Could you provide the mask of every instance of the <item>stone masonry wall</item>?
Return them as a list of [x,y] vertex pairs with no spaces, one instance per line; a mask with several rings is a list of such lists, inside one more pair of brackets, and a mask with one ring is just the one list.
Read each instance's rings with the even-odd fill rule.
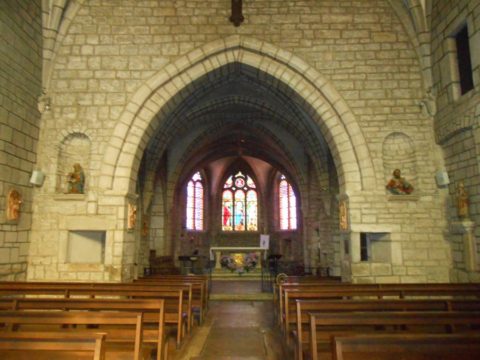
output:
[[[29,246],[29,231],[31,227],[32,199],[32,187],[28,184],[36,160],[36,149],[40,115],[37,109],[37,97],[41,95],[41,0],[3,0],[0,5],[0,279],[25,279]],[[20,218],[16,221],[7,219],[7,196],[11,189],[18,191],[22,198]]]
[[[438,95],[437,107],[438,112],[435,118],[436,141],[443,147],[446,168],[450,179],[448,208],[449,226],[448,240],[454,246],[455,266],[452,272],[452,279],[462,281],[480,281],[480,227],[474,225],[480,222],[480,135],[479,130],[480,118],[479,95],[480,77],[480,2],[460,0],[459,1],[435,1],[432,11],[432,49],[434,90]],[[466,221],[473,220],[472,237],[475,254],[476,269],[467,270],[464,259],[466,250],[461,241],[457,245],[459,233],[453,229],[458,228],[459,222],[456,208],[456,187],[462,180],[469,195],[469,217]],[[458,83],[458,70],[456,60],[456,50],[452,38],[463,24],[467,24],[468,28],[474,85],[474,89],[461,96]]]
[[[449,281],[450,255],[443,234],[445,223],[443,200],[434,182],[435,165],[432,158],[437,150],[432,132],[431,119],[422,115],[419,102],[424,96],[418,59],[398,18],[387,0],[298,1],[258,0],[244,3],[245,22],[238,28],[229,23],[230,2],[216,0],[176,1],[86,0],[76,14],[56,55],[49,93],[52,99],[52,110],[43,116],[39,164],[48,174],[46,185],[42,187],[35,216],[29,277],[33,279],[78,278],[74,269],[61,261],[62,244],[71,225],[64,218],[81,219],[84,229],[99,216],[103,219],[107,237],[110,271],[101,266],[87,268],[90,278],[116,278],[102,275],[105,270],[117,275],[125,255],[134,249],[135,236],[125,232],[127,211],[124,194],[103,191],[98,185],[104,151],[120,116],[130,101],[130,96],[148,79],[172,62],[205,44],[234,34],[253,41],[263,41],[298,56],[332,82],[353,112],[368,142],[368,148],[374,164],[377,187],[369,191],[349,194],[350,224],[352,232],[391,232],[394,263],[380,264],[361,263],[352,265],[352,276],[365,281]],[[55,181],[58,158],[58,146],[70,133],[86,133],[92,143],[88,172],[88,194],[77,199],[57,195]],[[382,161],[383,141],[391,134],[400,132],[407,137],[415,149],[415,197],[403,202],[391,201],[385,190],[385,176]],[[132,272],[123,270],[123,276],[128,277]],[[48,247],[40,246],[48,240]]]

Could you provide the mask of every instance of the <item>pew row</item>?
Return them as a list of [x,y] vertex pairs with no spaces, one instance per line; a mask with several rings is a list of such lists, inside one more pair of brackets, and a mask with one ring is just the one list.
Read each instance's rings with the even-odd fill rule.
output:
[[404,359],[413,360],[424,360],[428,359],[435,360],[475,360],[480,359],[480,334],[404,334],[372,335],[335,336],[332,341],[333,360],[400,360]]
[[0,311],[0,324],[3,324],[0,331],[11,332],[15,330],[17,332],[24,331],[44,333],[51,331],[58,333],[59,331],[66,332],[70,331],[79,334],[93,334],[101,332],[106,334],[105,341],[105,356],[106,360],[114,359],[117,360],[138,360],[142,359],[142,351],[143,317],[141,313],[119,312],[53,311]]
[[309,315],[312,312],[341,312],[404,311],[480,311],[480,300],[430,300],[426,299],[418,300],[409,299],[387,300],[383,299],[379,300],[374,299],[372,300],[296,300],[295,314],[291,314],[288,324],[290,329],[287,343],[291,343],[290,339],[294,340],[295,359],[299,360],[303,360],[304,349],[308,349],[309,345],[310,318]]
[[372,333],[400,333],[407,334],[411,332],[420,333],[448,333],[452,332],[461,333],[478,333],[480,324],[480,312],[444,312],[440,311],[422,312],[366,312],[322,313],[310,313],[310,360],[329,359],[332,353],[331,340],[332,336]]
[[44,360],[54,359],[59,360],[75,359],[96,360],[103,360],[105,353],[105,333],[83,334],[60,332],[51,332],[47,333],[37,332],[0,332],[0,358],[3,360],[25,360],[29,359]]
[[[57,298],[80,299],[122,299],[141,299],[164,300],[165,324],[176,327],[176,346],[179,348],[188,329],[187,325],[191,309],[183,303],[184,299],[184,290],[161,291],[155,290],[147,291],[141,290],[126,290],[122,287],[106,289],[98,288],[83,288],[79,287],[62,291],[62,288],[52,287],[45,289],[38,287],[31,288],[0,289],[0,299],[7,299],[18,298],[22,296],[34,295],[38,297],[53,299]],[[33,299],[29,296],[28,299]]]
[[123,290],[156,291],[162,290],[167,291],[172,291],[180,289],[184,290],[184,303],[191,309],[187,312],[188,320],[188,330],[189,332],[193,323],[192,311],[199,313],[199,322],[203,321],[207,309],[206,305],[205,294],[203,290],[204,285],[194,280],[190,282],[184,281],[165,281],[161,282],[157,281],[153,282],[114,283],[110,283],[60,282],[0,282],[0,294],[4,294],[13,291],[21,292],[21,290],[27,289],[31,291],[37,290],[40,292],[44,290],[57,290],[60,296],[60,290],[63,290],[63,296],[68,297],[71,295],[72,291],[81,289],[86,290],[93,289],[116,290],[116,289]]
[[324,287],[288,288],[281,291],[281,296],[279,300],[278,315],[280,325],[283,331],[285,330],[285,322],[288,315],[287,309],[294,308],[296,299],[362,299],[375,298],[379,299],[386,298],[393,299],[416,298],[463,298],[480,299],[480,290],[479,286],[467,287],[456,286],[454,283],[451,287],[443,287],[438,288],[433,284],[418,284],[418,286],[410,286],[410,284],[404,288],[399,284],[392,284],[393,286],[385,288],[378,288],[375,286],[366,286],[354,284],[350,286],[344,286],[332,287],[328,286]]
[[142,300],[98,299],[57,299],[35,298],[28,298],[26,299],[0,299],[0,310],[16,310],[23,311],[27,310],[64,311],[73,311],[128,312],[138,312],[143,314],[143,328],[142,341],[144,345],[149,345],[151,349],[156,355],[157,360],[165,359],[168,355],[167,340],[168,331],[176,332],[176,326],[171,329],[166,328],[165,323],[176,323],[167,319],[174,314],[165,314],[165,301],[148,299]]

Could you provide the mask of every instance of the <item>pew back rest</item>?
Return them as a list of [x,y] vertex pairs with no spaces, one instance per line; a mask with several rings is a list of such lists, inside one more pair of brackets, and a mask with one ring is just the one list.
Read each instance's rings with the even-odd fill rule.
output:
[[83,334],[60,332],[41,333],[37,332],[0,332],[0,357],[4,360],[11,360],[20,358],[44,358],[55,359],[61,354],[76,356],[93,360],[103,360],[105,352],[104,344],[106,333]]
[[388,360],[395,359],[399,356],[411,360],[437,359],[448,360],[475,360],[480,358],[480,334],[391,334],[385,335],[372,334],[368,335],[335,336],[332,340],[333,360],[369,360],[373,358],[377,360]]
[[[3,324],[4,330],[11,328],[15,326],[17,331],[21,331],[23,327],[38,326],[44,331],[52,331],[57,332],[61,330],[66,332],[65,325],[85,326],[84,332],[98,333],[99,329],[86,329],[94,324],[101,328],[100,332],[105,332],[107,335],[107,342],[124,342],[133,343],[133,352],[132,356],[134,360],[140,360],[142,345],[143,323],[143,317],[142,313],[125,312],[110,312],[62,311],[0,311],[0,324]],[[124,327],[127,327],[128,337],[123,336]],[[133,328],[133,338],[129,337]]]
[[355,331],[362,332],[368,327],[388,327],[392,331],[405,331],[405,327],[423,327],[420,331],[430,333],[434,331],[438,332],[440,327],[444,327],[442,332],[447,332],[454,329],[457,331],[457,325],[464,330],[471,331],[471,327],[476,327],[480,326],[480,312],[445,312],[441,311],[423,312],[413,312],[363,312],[333,313],[310,313],[310,353],[313,360],[317,360],[318,356],[317,349],[318,342],[330,341],[329,338],[339,332],[354,333]]

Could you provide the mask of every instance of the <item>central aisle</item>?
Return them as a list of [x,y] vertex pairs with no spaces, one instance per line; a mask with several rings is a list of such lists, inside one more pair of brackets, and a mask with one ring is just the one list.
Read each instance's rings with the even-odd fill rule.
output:
[[[282,341],[279,330],[274,325],[272,301],[229,300],[225,301],[211,300],[209,304],[209,310],[204,325],[196,327],[185,349],[176,356],[176,360],[283,360],[290,358],[283,353]],[[259,282],[247,281],[224,281],[214,281],[212,289],[212,295],[221,295],[225,296],[229,294],[241,297],[242,293],[252,297],[254,293],[262,297]]]

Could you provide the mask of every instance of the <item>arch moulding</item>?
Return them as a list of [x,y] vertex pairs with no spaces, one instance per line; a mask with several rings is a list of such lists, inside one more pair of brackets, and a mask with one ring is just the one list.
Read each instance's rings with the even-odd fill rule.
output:
[[175,96],[194,81],[217,69],[229,64],[238,63],[247,65],[258,70],[260,79],[264,72],[290,87],[303,101],[310,117],[319,127],[332,153],[337,169],[341,193],[351,193],[375,188],[376,183],[373,164],[364,136],[353,113],[332,84],[316,70],[301,59],[289,52],[262,41],[238,36],[230,36],[204,45],[169,64],[148,80],[134,93],[114,129],[110,141],[104,154],[100,179],[100,188],[105,191],[119,194],[133,192],[136,176],[144,149],[154,132],[154,123],[160,118],[162,113],[167,113]]

